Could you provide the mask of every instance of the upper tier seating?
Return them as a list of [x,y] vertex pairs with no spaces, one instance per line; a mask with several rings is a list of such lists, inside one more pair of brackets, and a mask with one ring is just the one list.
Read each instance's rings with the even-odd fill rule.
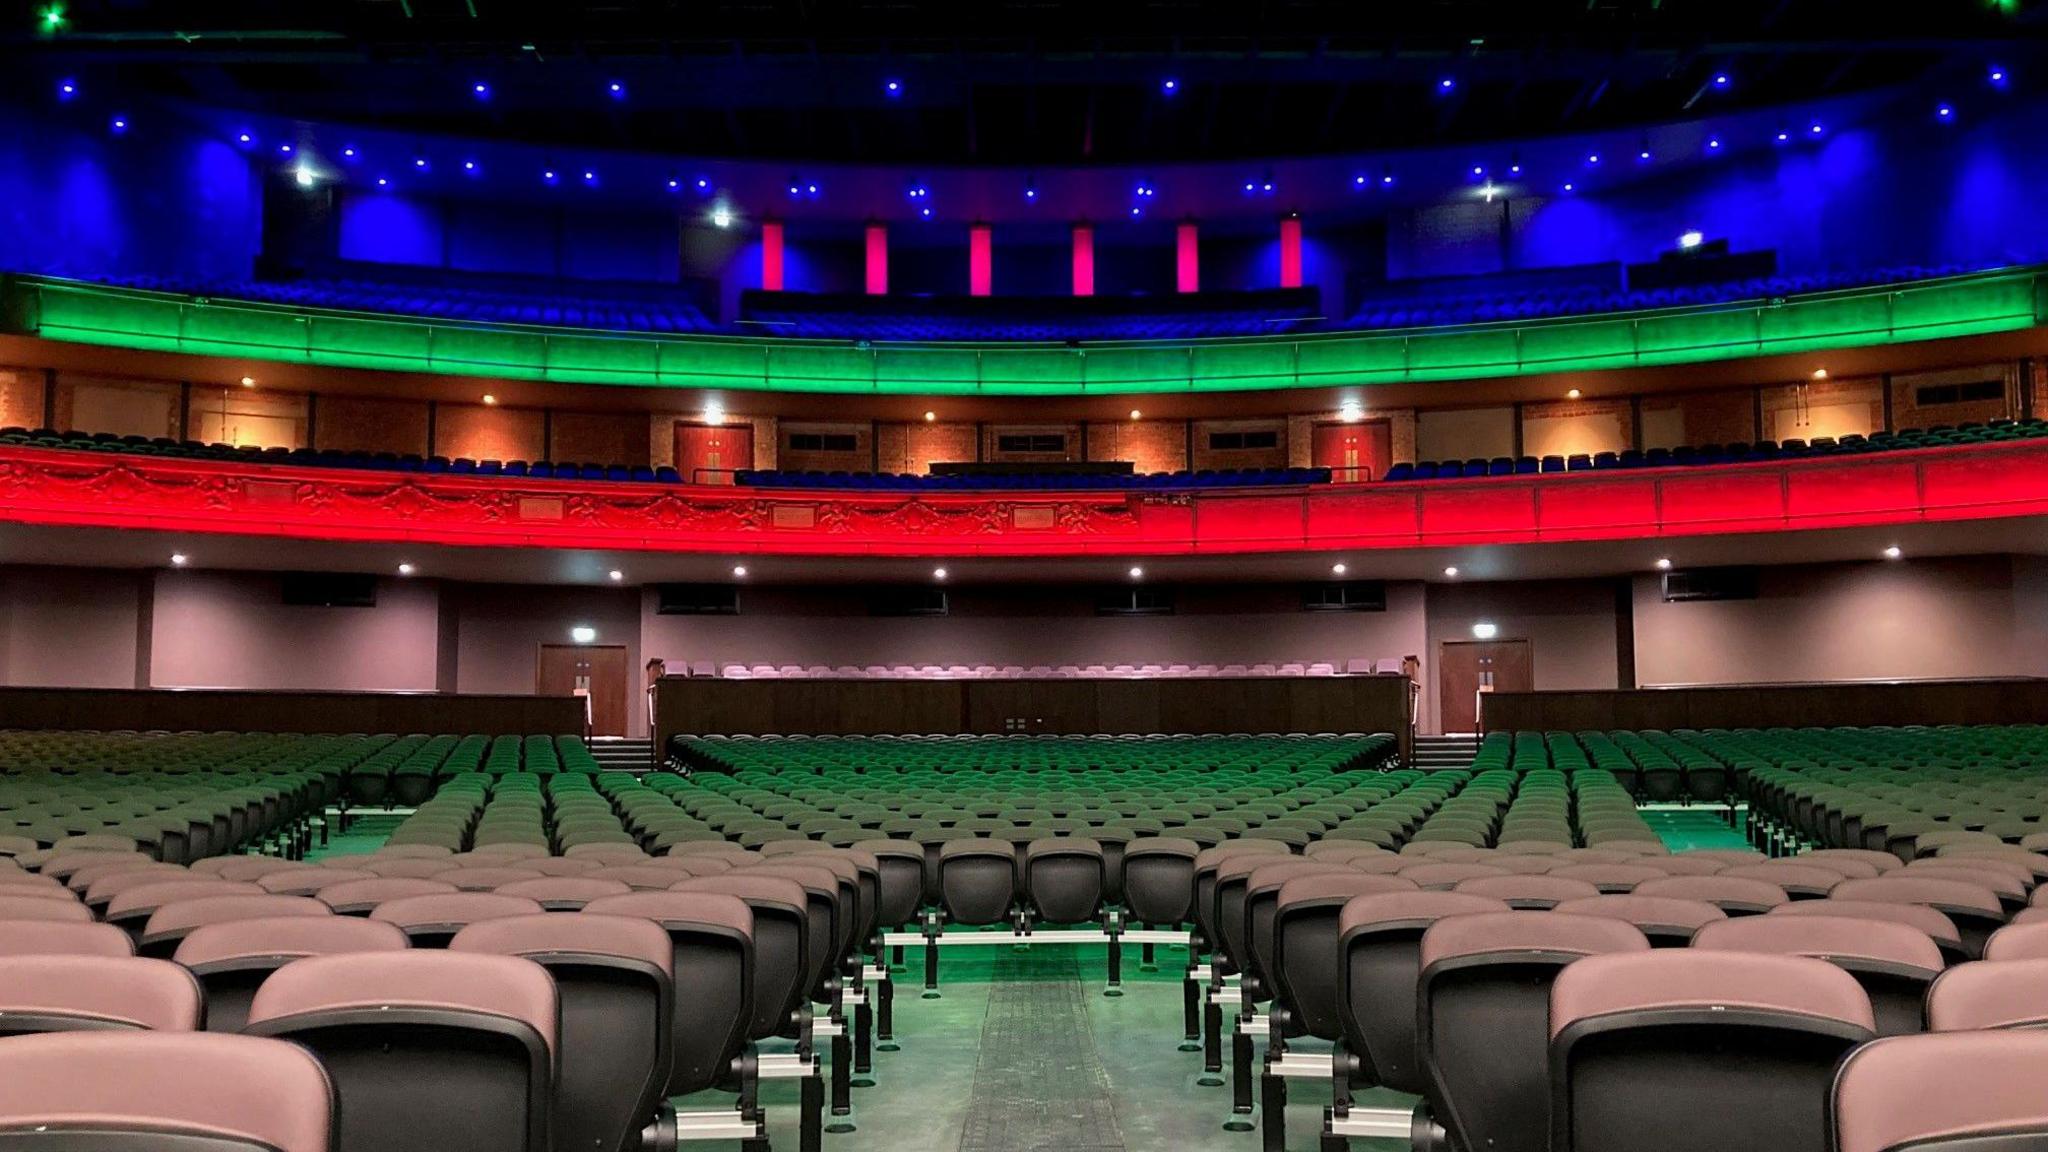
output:
[[1993,444],[2048,436],[2048,422],[2035,418],[1885,432],[1829,438],[1688,446],[1565,456],[1476,458],[1464,461],[1428,461],[1393,464],[1382,479],[1390,482],[1513,476],[1622,469],[1724,465],[1822,457],[1835,458],[1900,450]]
[[[1720,304],[1752,300],[1773,300],[1795,295],[1932,279],[1964,274],[1977,269],[1962,265],[1937,267],[1912,266],[1830,274],[1764,277],[1671,288],[1628,290],[1588,283],[1534,286],[1531,290],[1515,293],[1484,289],[1485,277],[1474,277],[1478,291],[1445,293],[1440,284],[1406,298],[1389,293],[1361,302],[1342,327],[1364,329],[1436,327],[1467,324],[1513,322],[1602,313]],[[1387,286],[1390,293],[1399,291],[1399,284]]]
[[568,283],[547,291],[444,285],[420,285],[358,278],[192,282],[140,275],[115,281],[119,286],[202,297],[219,297],[290,306],[380,313],[492,324],[522,324],[654,333],[693,333],[715,331],[716,324],[683,294],[656,286]]
[[1142,490],[1306,485],[1330,483],[1333,474],[1329,468],[1273,468],[1269,469],[1232,469],[1123,474],[1074,474],[1019,471],[1015,473],[913,474],[763,470],[741,470],[735,473],[735,484],[753,487],[912,491],[1041,490]]
[[742,331],[767,336],[885,341],[1042,341],[1171,340],[1226,336],[1274,335],[1322,326],[1320,294],[1315,287],[1170,296],[1111,296],[1034,298],[976,297],[907,298],[748,292],[741,297]]
[[1326,330],[1377,330],[1528,321],[1616,312],[1778,300],[1789,296],[1923,281],[1983,270],[1960,265],[1750,278],[1692,286],[1634,290],[1619,288],[1612,276],[1597,281],[1567,276],[1473,277],[1471,284],[1399,283],[1373,286],[1349,316],[1326,319],[1316,288],[1204,293],[1188,296],[1005,298],[912,298],[749,292],[742,296],[740,323],[720,327],[688,291],[662,285],[457,276],[453,278],[371,267],[297,279],[205,281],[135,275],[108,281],[120,287],[287,306],[369,312],[462,322],[535,325],[658,334],[725,332],[756,336],[889,341],[1053,341],[1174,340]]

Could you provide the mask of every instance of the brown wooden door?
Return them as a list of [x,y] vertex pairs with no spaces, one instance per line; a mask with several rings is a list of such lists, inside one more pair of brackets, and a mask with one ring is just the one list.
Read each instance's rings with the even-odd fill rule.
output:
[[559,696],[578,695],[589,697],[590,736],[627,736],[629,670],[627,648],[621,646],[561,645],[540,645],[537,665],[536,690],[539,695]]
[[1481,697],[1490,692],[1533,691],[1533,649],[1529,640],[1443,642],[1439,657],[1440,699],[1440,730],[1446,733],[1477,732]]
[[1391,428],[1386,420],[1319,424],[1313,429],[1312,462],[1315,467],[1331,469],[1335,481],[1341,483],[1362,482],[1383,477],[1391,464]]
[[752,426],[746,424],[700,425],[677,424],[675,428],[674,455],[675,465],[684,480],[691,483],[733,484],[732,471],[754,467]]

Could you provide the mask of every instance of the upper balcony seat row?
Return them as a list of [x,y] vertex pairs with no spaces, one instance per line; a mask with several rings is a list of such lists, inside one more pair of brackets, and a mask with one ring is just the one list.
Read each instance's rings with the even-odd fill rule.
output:
[[1124,474],[997,473],[932,475],[823,471],[742,470],[735,475],[736,484],[749,487],[940,491],[1031,490],[1144,490],[1329,484],[1333,474],[1326,468],[1286,468],[1282,469],[1233,469]]
[[1807,440],[1766,441],[1586,454],[1480,458],[1463,461],[1428,461],[1394,464],[1383,478],[1387,481],[1472,478],[1655,467],[1697,466],[1855,455],[1918,448],[1987,444],[2048,437],[2048,422],[2032,417],[2021,421],[1996,421],[1887,432]]

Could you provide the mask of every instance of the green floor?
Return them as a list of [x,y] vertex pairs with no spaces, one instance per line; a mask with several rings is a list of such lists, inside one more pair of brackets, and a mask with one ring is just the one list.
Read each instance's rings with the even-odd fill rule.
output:
[[[853,1114],[827,1122],[853,1130],[826,1135],[826,1148],[852,1152],[1224,1152],[1252,1152],[1261,1146],[1258,1131],[1229,1131],[1230,1088],[1200,1084],[1202,1055],[1178,1051],[1183,1026],[1180,972],[1187,959],[1181,949],[1159,949],[1155,972],[1140,971],[1134,948],[1127,956],[1122,997],[1107,997],[1102,946],[1040,945],[1024,950],[1000,946],[945,949],[939,999],[921,999],[922,950],[906,950],[907,968],[896,976],[895,1051],[876,1051],[872,1084],[852,1090]],[[1645,811],[1651,826],[1675,851],[1749,847],[1719,808]],[[1319,1084],[1300,1083],[1288,1111],[1288,1148],[1315,1148],[1328,1095]],[[366,815],[311,855],[317,859],[363,853],[378,847],[402,818]],[[797,1140],[797,1089],[786,1081],[763,1086],[771,1139],[786,1150]],[[1413,1099],[1381,1090],[1360,1095],[1360,1106],[1409,1107]],[[1354,1152],[1391,1152],[1408,1147],[1405,1140],[1353,1140]],[[684,1108],[726,1108],[732,1097],[711,1094],[678,1102]]]

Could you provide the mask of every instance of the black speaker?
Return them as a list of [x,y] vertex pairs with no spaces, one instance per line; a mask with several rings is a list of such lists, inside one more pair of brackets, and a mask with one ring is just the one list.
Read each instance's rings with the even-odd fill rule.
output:
[[657,584],[657,615],[738,615],[738,587],[726,584]]
[[1663,577],[1663,597],[1666,602],[1752,600],[1758,597],[1758,569],[1751,566],[1685,569],[1668,572]]
[[282,602],[290,606],[349,607],[374,607],[377,600],[377,577],[368,574],[299,572],[281,574]]

